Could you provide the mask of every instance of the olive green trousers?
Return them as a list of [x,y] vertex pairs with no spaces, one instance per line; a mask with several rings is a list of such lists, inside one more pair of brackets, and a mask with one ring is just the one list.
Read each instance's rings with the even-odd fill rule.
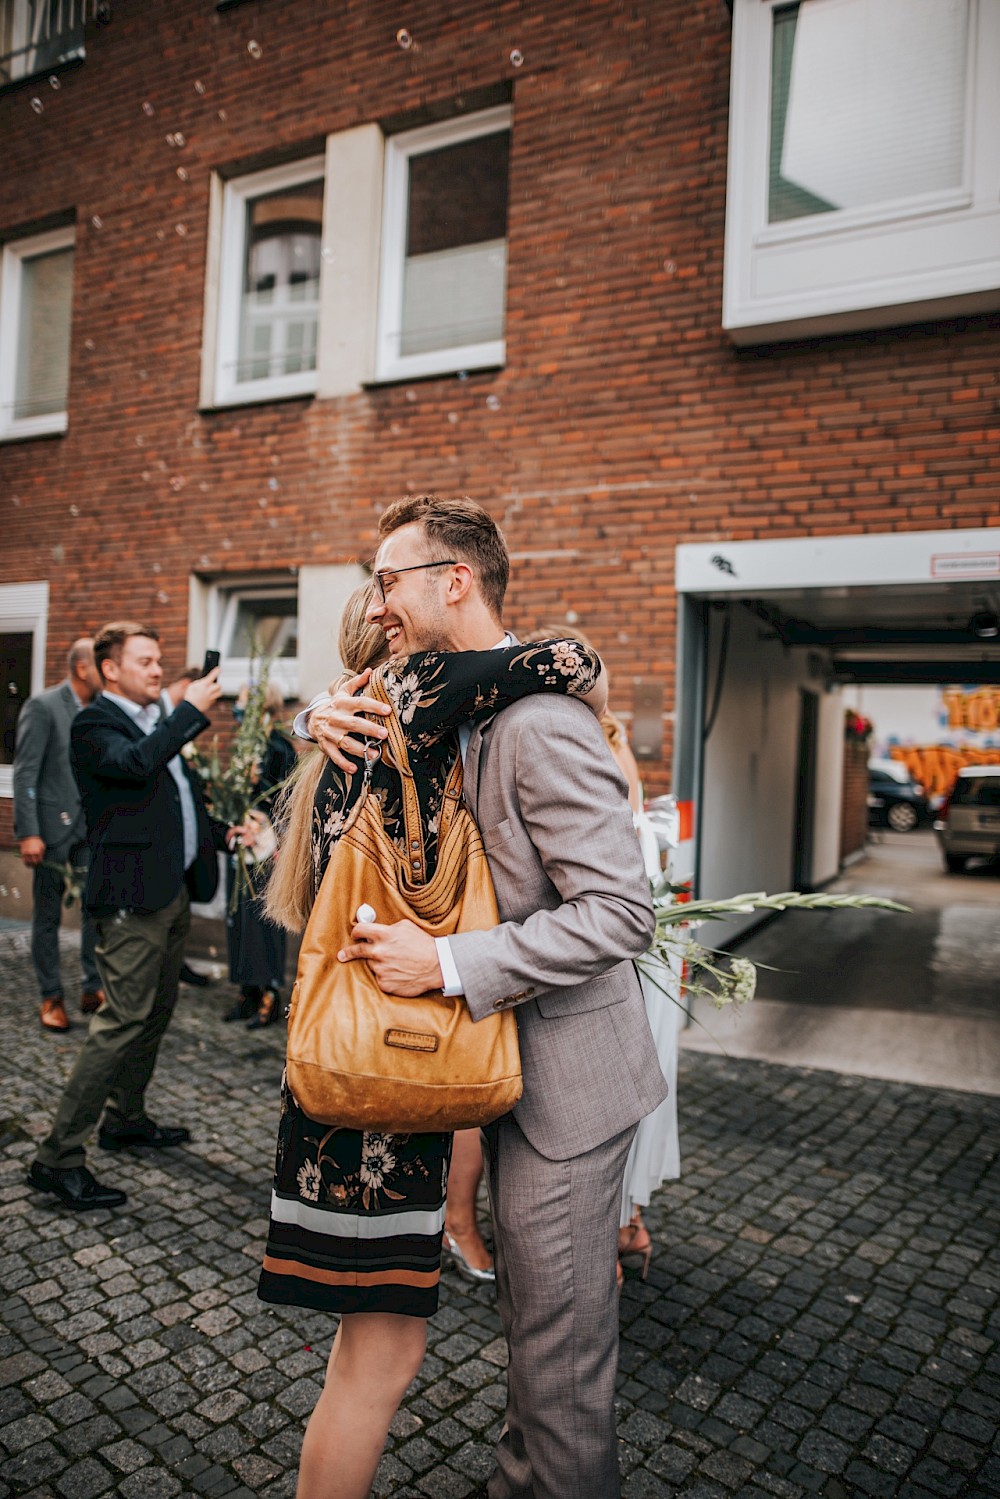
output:
[[105,1108],[117,1123],[139,1123],[145,1118],[144,1095],[155,1066],[159,1046],[177,1001],[179,978],[190,921],[188,891],[183,886],[172,902],[162,910],[150,913],[122,912],[97,920],[96,959],[107,1000],[91,1019],[88,1034],[65,1088],[51,1130],[39,1149],[37,1160],[47,1167],[70,1168],[85,1164],[85,1143]]

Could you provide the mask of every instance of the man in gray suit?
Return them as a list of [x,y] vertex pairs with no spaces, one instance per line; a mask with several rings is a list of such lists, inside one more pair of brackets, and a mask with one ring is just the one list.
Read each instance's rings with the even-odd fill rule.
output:
[[[41,997],[41,1025],[51,1031],[64,1032],[71,1027],[65,1008],[60,966],[59,929],[65,881],[57,866],[71,867],[81,888],[87,871],[88,846],[80,796],[69,758],[70,727],[78,711],[92,701],[100,689],[91,639],[80,639],[70,648],[66,681],[33,697],[24,704],[19,717],[13,770],[14,828],[24,864],[33,870],[32,958]],[[94,954],[96,932],[81,903],[81,1008],[84,1014],[96,1012],[104,998]]]
[[[519,1105],[484,1131],[495,1232],[498,1305],[510,1352],[506,1419],[488,1499],[611,1499],[620,1492],[614,1412],[618,1333],[615,1264],[623,1172],[637,1124],[666,1094],[633,961],[647,949],[654,927],[649,890],[622,779],[594,715],[572,698],[534,696],[519,702],[465,736],[465,796],[482,832],[497,895],[501,926],[436,941],[411,924],[356,926],[340,960],[366,959],[385,992],[413,996],[436,989],[464,994],[474,1019],[516,1006],[524,1085]],[[439,500],[432,496],[403,500],[384,512],[375,572],[377,599],[368,616],[382,625],[393,656],[425,649],[487,649],[505,642],[501,613],[509,563],[501,534],[487,513],[469,500]],[[342,695],[327,709],[334,739],[309,722],[338,763],[364,747]],[[374,707],[372,700],[359,699],[354,710]]]

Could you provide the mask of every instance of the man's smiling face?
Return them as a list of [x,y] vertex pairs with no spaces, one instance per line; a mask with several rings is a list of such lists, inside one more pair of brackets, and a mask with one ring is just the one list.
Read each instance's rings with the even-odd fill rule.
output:
[[368,619],[380,625],[385,633],[391,656],[401,656],[424,650],[449,648],[447,611],[444,600],[449,578],[448,565],[425,567],[426,563],[442,561],[418,521],[394,530],[382,543],[375,558],[374,571],[381,574],[386,597],[384,603],[377,592],[367,614]]

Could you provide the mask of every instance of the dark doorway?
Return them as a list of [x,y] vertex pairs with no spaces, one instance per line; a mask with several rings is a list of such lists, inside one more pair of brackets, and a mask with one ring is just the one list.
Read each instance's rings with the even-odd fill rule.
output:
[[814,843],[814,813],[816,793],[816,769],[819,705],[818,695],[812,691],[800,689],[800,716],[797,763],[795,825],[792,867],[792,882],[795,889],[807,891],[811,889]]
[[0,634],[0,736],[0,764],[9,765],[13,763],[17,722],[21,707],[30,694],[33,636],[30,632]]

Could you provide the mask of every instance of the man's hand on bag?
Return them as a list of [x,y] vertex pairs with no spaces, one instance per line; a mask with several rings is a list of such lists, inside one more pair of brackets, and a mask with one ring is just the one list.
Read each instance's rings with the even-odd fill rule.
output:
[[23,862],[29,868],[36,867],[42,863],[46,850],[46,844],[40,836],[30,836],[20,840],[20,855]]
[[371,671],[367,670],[348,680],[330,699],[313,710],[307,721],[308,732],[337,767],[350,777],[360,768],[356,762],[365,756],[365,738],[382,740],[388,732],[379,719],[391,713],[391,707],[372,698],[353,695],[370,680]]
[[384,993],[401,997],[415,997],[444,987],[434,939],[410,921],[403,920],[389,925],[358,923],[352,929],[352,944],[340,950],[338,957],[341,962],[364,959]]

